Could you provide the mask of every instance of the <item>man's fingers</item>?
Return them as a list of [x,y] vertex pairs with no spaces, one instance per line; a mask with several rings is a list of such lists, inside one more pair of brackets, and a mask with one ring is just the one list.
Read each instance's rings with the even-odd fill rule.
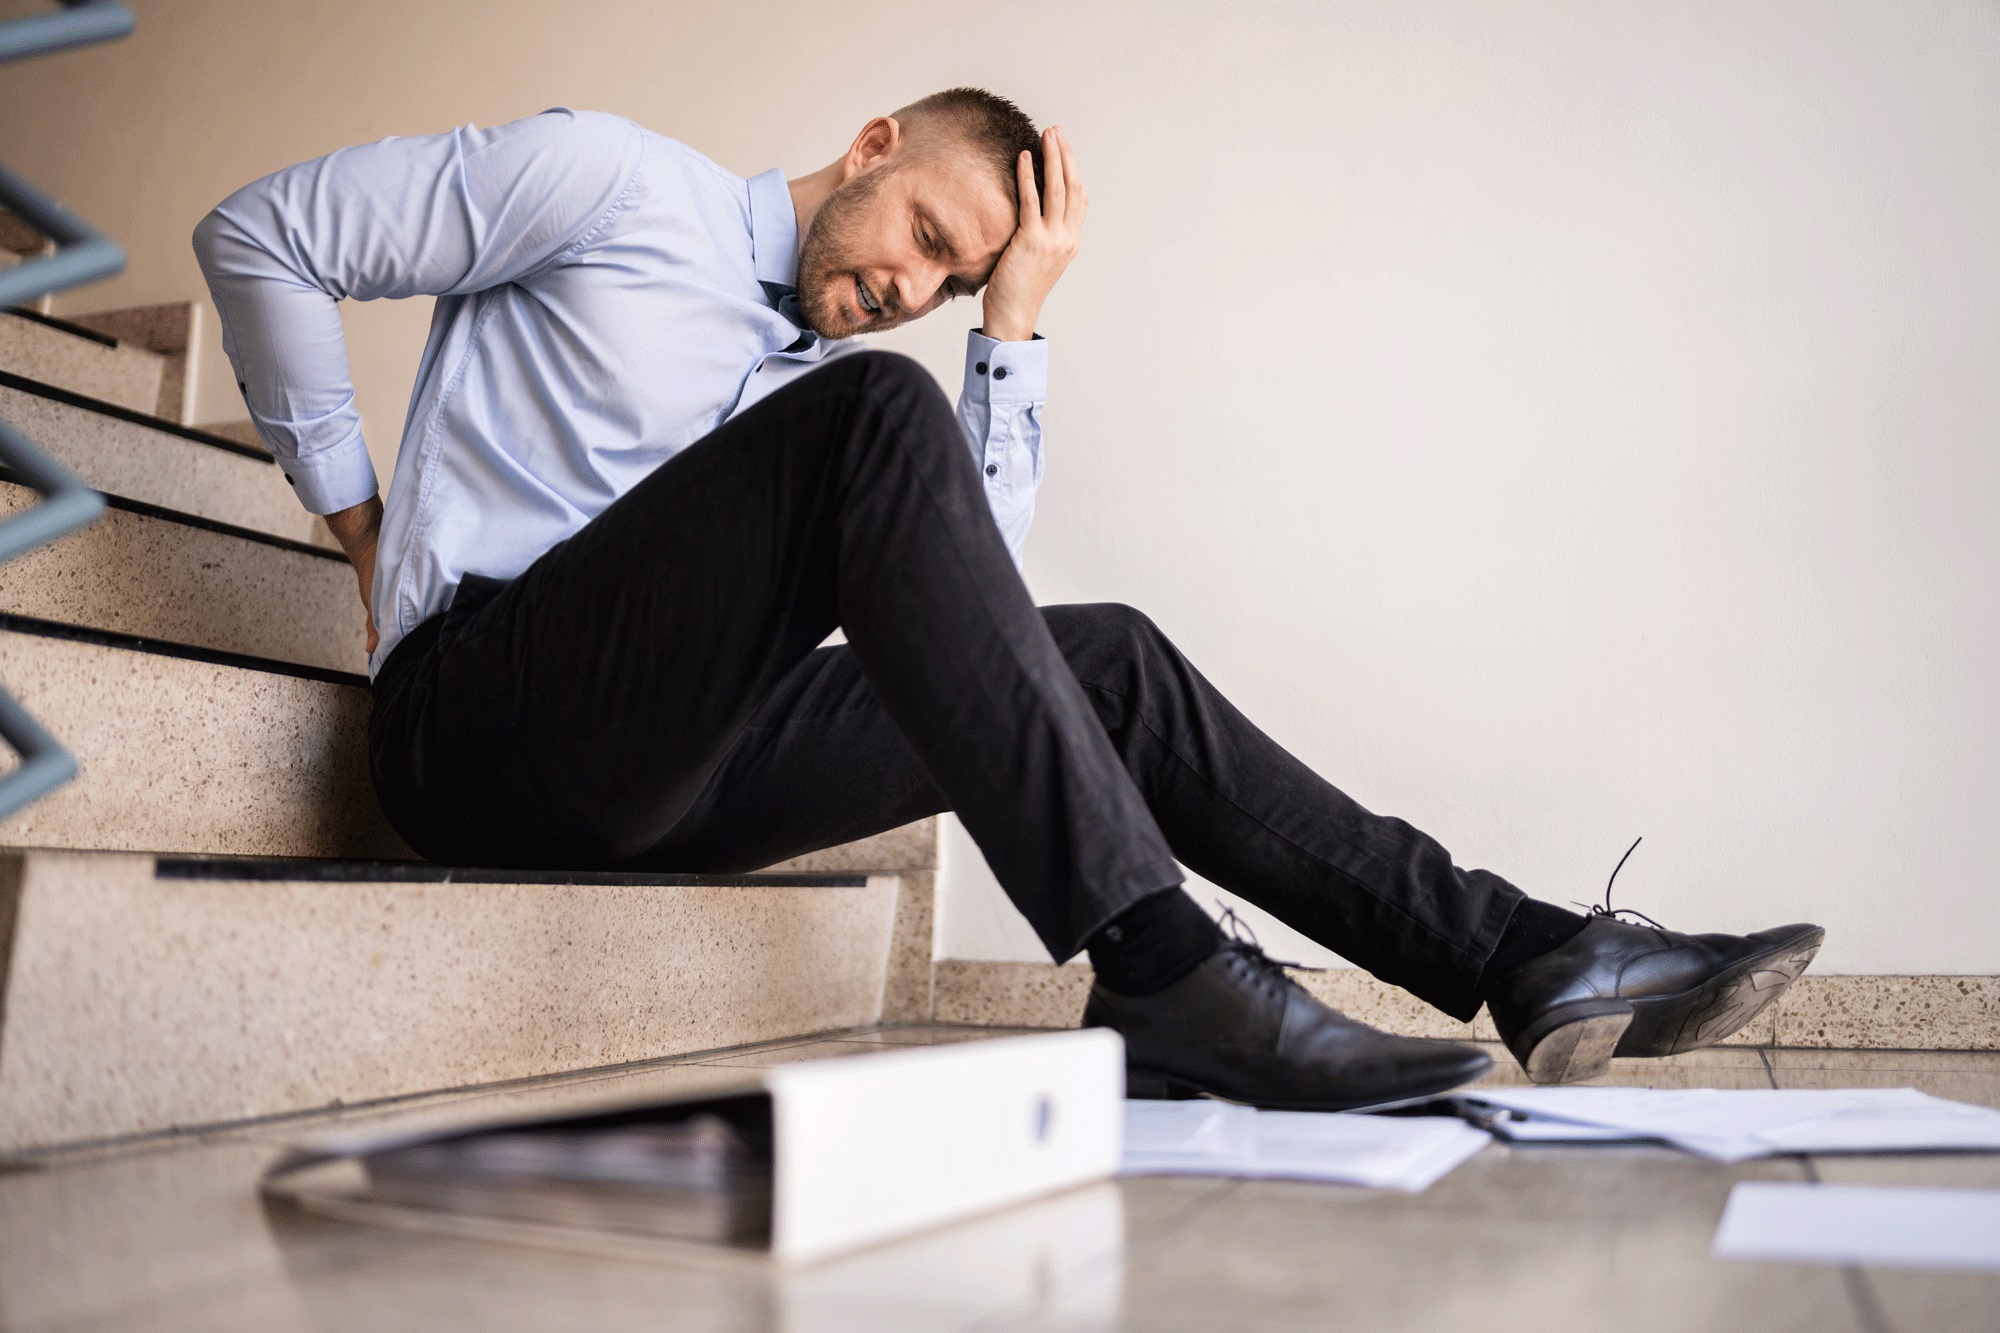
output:
[[1059,127],[1051,127],[1043,136],[1044,219],[1053,224],[1059,224],[1066,214],[1066,176],[1063,158],[1063,140]]
[[1076,153],[1064,134],[1062,138],[1066,209],[1065,218],[1075,225],[1080,225],[1083,212],[1087,207],[1088,200],[1083,188]]
[[1017,187],[1019,198],[1019,226],[1025,228],[1041,217],[1041,201],[1035,184],[1032,157],[1024,150],[1017,158]]

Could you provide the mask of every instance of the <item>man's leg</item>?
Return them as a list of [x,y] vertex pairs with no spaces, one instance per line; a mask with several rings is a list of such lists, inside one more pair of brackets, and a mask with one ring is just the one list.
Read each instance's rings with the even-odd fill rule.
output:
[[840,359],[732,420],[661,467],[473,613],[431,621],[399,646],[378,677],[373,746],[377,784],[392,819],[421,852],[447,861],[581,866],[638,864],[682,821],[759,707],[824,637],[839,625],[882,707],[1054,953],[1066,958],[1110,917],[1181,879],[1168,847],[1006,554],[952,410],[926,372],[903,357],[868,352]]
[[[1495,875],[1458,869],[1438,842],[1402,821],[1371,814],[1293,757],[1229,703],[1146,617],[1126,606],[1101,604],[1042,607],[1051,636],[1179,861],[1374,973],[1465,1020],[1475,1013],[1481,971],[1523,894]],[[843,648],[816,652],[766,700],[682,821],[642,859],[663,869],[749,870],[950,808],[901,732],[879,705],[858,661]]]
[[[1051,634],[1180,860],[1349,958],[1463,1019],[1488,998],[1517,1056],[1540,1082],[1590,1076],[1611,1054],[1660,1055],[1714,1043],[1739,1029],[1802,971],[1820,937],[1816,927],[1787,927],[1750,936],[1688,936],[1572,914],[1532,899],[1487,872],[1458,870],[1440,845],[1402,821],[1370,814],[1297,761],[1228,704],[1146,617],[1124,606],[1044,607]],[[647,857],[666,869],[751,869],[826,845],[851,840],[946,808],[946,801],[877,701],[851,652],[838,647],[813,654],[765,702],[687,816]],[[1090,1016],[1122,1030],[1156,1085],[1208,1088],[1244,1072],[1207,1065],[1196,1077],[1173,1077],[1198,1047],[1189,1032],[1209,1010],[1180,996],[1232,965],[1256,981],[1257,962],[1233,954],[1210,959],[1197,931],[1179,925],[1194,908],[1172,890],[1141,901],[1089,941],[1100,979]],[[1323,1037],[1321,1055],[1344,1063],[1341,1091],[1368,1087],[1351,1049],[1329,1054],[1352,1031],[1308,1013]],[[1409,1086],[1435,1054],[1421,1053],[1375,1086]],[[1290,1072],[1260,1086],[1272,1105],[1305,1080]],[[1123,994],[1123,979],[1152,971],[1161,984]],[[1163,1005],[1176,1021],[1150,1033],[1148,1006]],[[1379,1044],[1363,1041],[1373,1062],[1384,1058]],[[1107,944],[1124,927],[1136,942]]]

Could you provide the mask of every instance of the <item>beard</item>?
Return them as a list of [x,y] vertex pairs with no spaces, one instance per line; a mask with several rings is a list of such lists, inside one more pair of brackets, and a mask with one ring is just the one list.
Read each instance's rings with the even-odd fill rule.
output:
[[[850,262],[868,205],[876,195],[887,173],[879,169],[855,176],[834,189],[819,208],[800,243],[798,290],[801,314],[815,334],[831,339],[849,337],[888,321],[887,313],[855,324],[841,300],[843,285],[851,292],[859,276]],[[875,293],[877,299],[886,302],[889,294]]]

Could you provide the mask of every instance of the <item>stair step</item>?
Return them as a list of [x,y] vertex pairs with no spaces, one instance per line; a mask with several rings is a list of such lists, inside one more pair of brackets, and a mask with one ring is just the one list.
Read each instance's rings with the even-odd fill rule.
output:
[[372,790],[365,757],[369,694],[362,676],[0,615],[0,682],[77,757],[78,778],[0,824],[0,847],[46,847],[287,856],[408,857],[410,852],[385,822]]
[[262,450],[0,371],[0,417],[100,490],[240,528],[309,544],[315,540],[315,517],[301,507],[274,461]]
[[[96,524],[10,562],[0,577],[0,612],[350,673],[366,671],[365,622],[353,569],[342,556],[320,547],[270,537],[110,495],[108,510]],[[37,496],[25,487],[0,481],[0,519],[34,505]]]
[[[79,777],[0,824],[0,847],[138,851],[204,855],[414,859],[380,812],[368,773],[366,739],[370,698],[365,676],[0,613],[0,682],[78,758]],[[938,865],[938,821],[928,818],[877,836],[807,854],[771,868],[800,873],[910,872],[931,875]],[[926,913],[904,923],[910,946],[928,958],[931,927]]]
[[144,855],[34,851],[0,859],[0,944],[0,994],[0,1152],[13,1153],[566,1072],[878,1022],[900,883],[895,876],[690,877],[609,875],[523,878],[416,867],[306,867],[295,863],[181,862]]
[[140,409],[162,419],[185,425],[192,424],[200,342],[202,311],[200,302],[184,301],[66,315],[65,322],[113,338],[123,347],[142,349],[161,357],[162,371],[156,401]]
[[93,337],[85,330],[46,318],[0,310],[0,369],[138,412],[154,414],[159,406],[166,358],[143,347],[102,336]]

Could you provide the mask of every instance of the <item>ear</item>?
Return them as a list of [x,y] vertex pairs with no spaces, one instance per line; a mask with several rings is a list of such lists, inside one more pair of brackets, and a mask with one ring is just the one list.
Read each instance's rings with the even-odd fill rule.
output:
[[905,139],[904,128],[894,117],[883,116],[872,119],[864,126],[855,139],[842,162],[842,182],[882,163],[898,151]]

